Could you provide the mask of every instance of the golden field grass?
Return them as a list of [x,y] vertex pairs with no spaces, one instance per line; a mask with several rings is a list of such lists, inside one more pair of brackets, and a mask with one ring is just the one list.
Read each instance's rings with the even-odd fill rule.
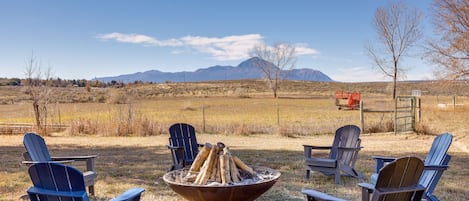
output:
[[[92,200],[107,200],[131,187],[138,186],[146,189],[141,200],[148,201],[160,200],[165,201],[185,200],[173,192],[164,182],[162,178],[171,164],[169,151],[166,147],[167,141],[167,135],[147,137],[110,137],[88,136],[62,136],[44,137],[52,154],[57,155],[72,155],[95,154],[99,155],[96,161],[96,169],[98,176],[96,187],[96,196]],[[271,135],[253,135],[249,136],[210,134],[198,134],[198,142],[223,142],[231,148],[233,154],[238,156],[246,163],[253,166],[264,166],[276,169],[282,173],[278,182],[268,191],[257,200],[306,200],[300,192],[303,188],[312,188],[350,200],[360,200],[361,192],[357,185],[359,181],[353,178],[343,178],[341,185],[334,185],[333,177],[329,177],[318,173],[313,173],[310,180],[304,180],[305,170],[303,161],[302,144],[330,145],[333,135],[329,134],[308,136],[290,137]],[[362,140],[364,149],[360,152],[356,167],[365,174],[367,180],[374,170],[374,162],[370,156],[377,155],[396,156],[415,155],[424,158],[435,136],[427,135],[403,134],[397,135],[386,133],[378,134],[362,134]],[[19,200],[31,184],[26,172],[28,168],[21,164],[21,155],[24,150],[22,143],[22,135],[0,136],[1,145],[0,150],[1,154],[0,179],[0,200]],[[469,172],[467,168],[469,161],[468,145],[469,139],[456,137],[449,151],[453,157],[449,168],[444,174],[437,188],[436,193],[441,200],[468,200]],[[74,165],[81,167],[78,161]]]
[[[241,134],[264,133],[276,133],[276,129],[280,127],[285,132],[296,134],[322,133],[335,128],[339,125],[359,123],[359,111],[340,111],[334,104],[334,100],[327,97],[319,99],[283,99],[261,98],[213,97],[206,98],[194,97],[171,97],[151,100],[141,100],[128,104],[86,103],[68,103],[52,105],[49,111],[49,123],[56,124],[60,123],[74,126],[85,125],[95,132],[84,134],[96,134],[108,136],[116,135],[116,131],[119,126],[131,124],[132,129],[136,127],[154,130],[148,134],[135,129],[135,133],[124,133],[131,135],[150,135],[166,133],[169,125],[175,122],[187,122],[193,124],[198,130],[210,133],[237,133]],[[0,122],[29,123],[34,122],[30,104],[15,104],[13,105],[0,105]],[[72,134],[78,133],[68,130]],[[319,124],[316,122],[324,122]]]
[[[194,125],[199,132],[219,134],[240,134],[244,135],[268,133],[272,134],[279,133],[287,136],[319,134],[327,133],[345,124],[353,124],[360,125],[360,112],[356,110],[346,111],[338,110],[335,104],[335,99],[329,96],[309,98],[283,98],[277,99],[261,97],[248,98],[226,97],[170,97],[164,98],[136,100],[128,104],[90,103],[65,103],[49,105],[48,124],[62,124],[69,127],[64,132],[69,135],[127,136],[147,136],[165,134],[170,125],[175,122],[186,122]],[[420,125],[429,134],[437,134],[445,131],[459,133],[464,136],[469,134],[465,124],[469,110],[469,97],[457,97],[457,108],[452,108],[452,96],[422,96],[421,119]],[[0,105],[0,123],[33,123],[32,105],[25,103],[18,104]],[[365,133],[371,128],[386,124],[393,120],[393,115],[389,113],[365,113]],[[392,101],[376,95],[361,95],[365,108],[382,109],[390,109]],[[447,108],[438,108],[438,104],[448,104]]]

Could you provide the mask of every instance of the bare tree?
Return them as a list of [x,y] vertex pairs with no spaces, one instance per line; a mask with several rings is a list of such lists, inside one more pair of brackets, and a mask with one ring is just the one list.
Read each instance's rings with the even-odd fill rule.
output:
[[295,47],[287,43],[278,43],[273,46],[268,46],[264,44],[256,46],[251,53],[251,57],[256,57],[258,58],[255,63],[256,66],[260,68],[264,77],[273,93],[273,97],[277,98],[278,94],[277,94],[279,87],[281,81],[287,78],[288,72],[294,68],[296,63],[296,54]]
[[428,59],[435,64],[437,64],[436,75],[443,79],[454,80],[465,78],[469,76],[469,0],[435,0],[433,4],[434,12],[433,20],[435,25],[435,34],[438,38],[429,42],[428,55]]
[[46,129],[48,114],[48,105],[51,99],[51,91],[49,86],[50,84],[51,73],[50,68],[43,74],[40,67],[40,64],[35,57],[33,53],[26,63],[26,67],[25,71],[27,92],[30,96],[32,100],[32,103],[36,125],[38,132],[44,135],[48,134]]
[[419,40],[422,36],[420,23],[422,18],[422,13],[415,8],[411,9],[403,2],[391,3],[388,7],[382,8],[378,8],[375,13],[373,24],[377,34],[377,43],[366,46],[367,51],[374,64],[376,65],[385,76],[392,78],[393,82],[393,91],[392,96],[394,100],[396,97],[397,79],[405,76],[405,68],[401,66],[401,60],[404,56],[408,56],[409,52],[412,47],[416,46]]

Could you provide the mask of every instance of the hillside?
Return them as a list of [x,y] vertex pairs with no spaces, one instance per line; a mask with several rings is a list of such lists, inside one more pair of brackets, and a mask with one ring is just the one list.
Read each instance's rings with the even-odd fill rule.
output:
[[[164,72],[156,70],[151,70],[144,72],[139,72],[131,74],[94,78],[97,80],[104,82],[118,81],[126,83],[130,83],[138,81],[158,83],[171,82],[195,82],[206,81],[229,80],[257,79],[261,79],[262,73],[258,65],[274,65],[272,64],[257,58],[252,58],[242,62],[237,66],[222,66],[218,65],[205,68],[201,68],[192,72],[185,71],[183,72]],[[286,72],[288,80],[317,81],[326,82],[334,81],[330,77],[319,71],[305,68],[296,69]]]

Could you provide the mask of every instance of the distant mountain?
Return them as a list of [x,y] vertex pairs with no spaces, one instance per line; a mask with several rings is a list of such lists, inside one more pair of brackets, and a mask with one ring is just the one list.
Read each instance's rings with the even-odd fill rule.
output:
[[[220,65],[199,69],[193,72],[163,72],[156,70],[152,70],[130,74],[115,76],[95,78],[94,80],[104,81],[102,82],[120,81],[126,83],[137,81],[160,83],[168,81],[175,82],[191,82],[204,81],[227,80],[254,79],[258,79],[262,78],[262,73],[258,65],[274,65],[258,58],[252,58],[242,62],[237,67],[229,66],[220,66]],[[287,80],[319,81],[329,82],[333,81],[330,77],[319,71],[311,69],[301,68],[303,69],[294,69],[288,72]]]

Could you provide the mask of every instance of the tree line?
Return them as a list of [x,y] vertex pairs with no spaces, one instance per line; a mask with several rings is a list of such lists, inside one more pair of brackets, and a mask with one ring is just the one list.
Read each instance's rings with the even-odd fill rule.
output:
[[[56,87],[87,87],[104,88],[111,87],[120,88],[129,85],[144,84],[144,81],[135,81],[131,83],[125,83],[121,81],[113,80],[109,82],[104,82],[97,80],[75,79],[47,78],[49,79],[41,79],[37,80],[38,84],[43,86]],[[29,79],[13,78],[0,78],[0,86],[25,86]]]

